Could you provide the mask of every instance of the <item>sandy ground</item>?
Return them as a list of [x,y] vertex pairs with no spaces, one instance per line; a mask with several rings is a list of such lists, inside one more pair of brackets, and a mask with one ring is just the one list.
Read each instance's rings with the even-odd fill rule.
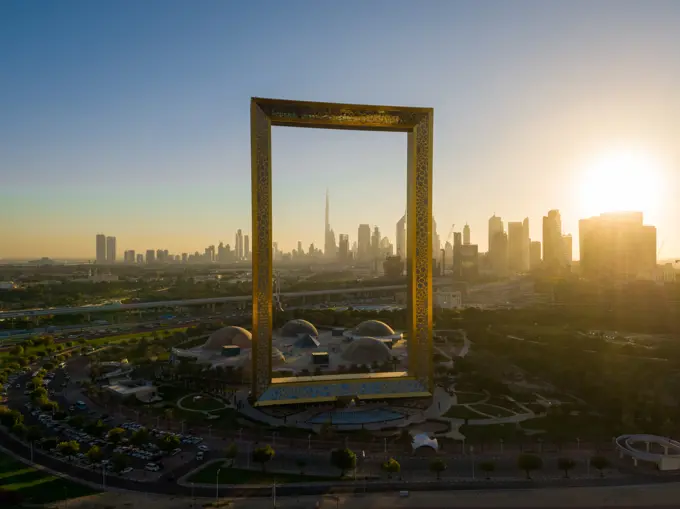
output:
[[[337,500],[332,494],[322,497],[277,497],[276,507],[287,509],[314,509],[318,501],[320,508],[331,509],[338,507],[357,509],[372,509],[381,507],[402,508],[408,507],[429,508],[501,507],[512,508],[524,507],[531,508],[545,507],[560,508],[628,507],[677,506],[680,499],[680,483],[654,485],[615,487],[491,491],[467,491],[411,492],[407,498],[401,497],[396,493],[352,496],[340,495]],[[118,509],[144,507],[144,509],[185,509],[192,508],[192,499],[130,493],[111,492],[70,501],[67,506],[73,509]],[[234,499],[229,507],[237,509],[268,509],[274,507],[272,498]],[[193,507],[199,508],[215,499],[197,499]]]

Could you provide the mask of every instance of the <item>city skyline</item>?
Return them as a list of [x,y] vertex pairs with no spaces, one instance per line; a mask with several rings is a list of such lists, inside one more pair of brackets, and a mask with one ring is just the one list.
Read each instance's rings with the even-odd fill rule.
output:
[[[680,39],[673,21],[680,12],[678,4],[654,2],[654,10],[626,1],[574,6],[521,1],[489,10],[480,5],[451,2],[421,7],[406,3],[353,3],[352,12],[379,25],[378,34],[349,34],[344,28],[352,19],[345,8],[307,3],[259,6],[214,5],[197,12],[171,1],[161,22],[154,7],[129,3],[111,7],[44,6],[45,16],[37,18],[31,8],[19,2],[6,3],[0,21],[0,40],[7,74],[2,95],[0,216],[12,219],[0,223],[0,258],[93,258],[91,237],[100,231],[116,233],[119,260],[124,249],[144,250],[157,245],[179,254],[223,241],[232,244],[236,229],[250,230],[249,97],[256,96],[361,103],[425,106],[434,108],[433,212],[443,238],[453,222],[457,231],[467,222],[481,251],[487,251],[486,221],[494,213],[511,222],[529,218],[531,240],[540,236],[542,218],[550,209],[560,209],[563,231],[572,233],[574,259],[578,259],[578,220],[614,210],[643,211],[646,223],[657,226],[660,259],[680,256],[680,205],[670,194],[680,188],[678,100],[674,84],[680,81],[680,67],[673,56]],[[338,132],[276,128],[272,131],[274,232],[283,249],[324,244],[323,194],[331,189],[330,221],[337,245],[341,233],[355,241],[357,224],[377,225],[394,244],[394,226],[402,214],[405,197],[406,142],[402,134]],[[255,44],[248,24],[255,21],[262,32],[274,35],[276,26],[304,22],[306,37],[282,39],[272,35]],[[420,25],[428,27],[406,48],[399,34]],[[317,68],[289,63],[321,60],[334,63]],[[345,79],[349,63],[360,80]],[[309,21],[319,18],[335,21],[321,25]],[[137,32],[134,42],[119,35]],[[409,70],[397,79],[394,69]]]

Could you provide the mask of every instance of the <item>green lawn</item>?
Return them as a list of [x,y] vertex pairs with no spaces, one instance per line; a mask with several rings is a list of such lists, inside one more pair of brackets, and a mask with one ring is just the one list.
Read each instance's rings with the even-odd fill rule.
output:
[[[153,340],[153,331],[144,332],[127,333],[116,335],[103,337],[90,340],[87,340],[86,345],[95,347],[107,344],[114,344],[131,339],[140,339],[147,336],[151,340]],[[180,328],[164,329],[161,331],[156,331],[156,334],[160,337],[164,337],[165,334],[171,335],[176,332],[184,332],[188,329],[185,327],[178,327]]]
[[303,482],[326,481],[336,481],[340,478],[286,473],[275,473],[263,472],[260,470],[249,470],[224,467],[222,463],[218,462],[206,466],[187,479],[189,482],[200,483],[209,483],[213,484],[216,482],[218,469],[220,470],[219,475],[219,484],[271,484],[274,482],[281,484]]
[[484,400],[486,396],[480,393],[456,392],[456,395],[458,404],[474,403],[480,401]]
[[90,495],[98,492],[86,486],[56,477],[46,472],[33,468],[6,455],[0,454],[0,487],[6,490],[17,491],[21,494],[25,503],[38,504],[54,503],[61,500]]
[[445,417],[463,419],[483,419],[487,417],[465,406],[456,405],[458,406],[452,406],[444,415]]
[[516,414],[506,408],[486,403],[481,404],[477,404],[473,406],[474,409],[489,415],[496,417],[508,417]]
[[200,411],[216,411],[224,408],[225,404],[221,401],[210,396],[203,395],[198,399],[194,400],[193,397],[186,397],[180,402],[185,409]]
[[514,442],[525,436],[522,430],[517,428],[516,424],[493,424],[481,426],[464,425],[460,427],[460,431],[466,438],[469,443],[487,443],[498,442],[501,438],[507,442]]

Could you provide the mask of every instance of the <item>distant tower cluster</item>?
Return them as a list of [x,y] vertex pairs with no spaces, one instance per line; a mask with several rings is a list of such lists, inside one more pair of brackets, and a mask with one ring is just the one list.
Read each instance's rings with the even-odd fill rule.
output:
[[106,236],[103,234],[96,234],[96,264],[112,264],[116,262],[116,237],[112,236]]

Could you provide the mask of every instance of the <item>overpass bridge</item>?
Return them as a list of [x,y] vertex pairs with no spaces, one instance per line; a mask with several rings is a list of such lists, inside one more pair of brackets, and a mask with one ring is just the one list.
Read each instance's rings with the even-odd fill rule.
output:
[[[6,319],[11,320],[59,315],[82,314],[86,315],[91,313],[130,311],[148,309],[184,307],[191,306],[212,305],[232,303],[245,303],[252,300],[252,295],[206,298],[145,302],[128,304],[107,304],[96,306],[87,306],[37,309],[0,312],[0,320]],[[333,289],[297,292],[280,293],[280,298],[285,300],[298,299],[304,299],[308,297],[323,297],[337,295],[368,295],[376,293],[384,293],[405,291],[408,285],[391,285],[383,286]],[[438,278],[433,281],[433,288],[449,287],[454,284],[450,278]]]

